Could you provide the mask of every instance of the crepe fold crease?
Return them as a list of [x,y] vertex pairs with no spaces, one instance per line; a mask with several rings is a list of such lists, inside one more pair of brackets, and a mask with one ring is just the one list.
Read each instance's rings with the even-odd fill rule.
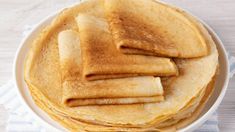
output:
[[177,75],[177,68],[174,62],[170,59],[166,58],[149,56],[137,55],[125,55],[118,51],[113,41],[113,39],[108,27],[107,21],[103,18],[90,15],[82,14],[80,13],[76,19],[78,25],[81,44],[82,57],[83,63],[83,77],[89,80],[94,80],[105,79],[126,77],[133,76],[164,76]]
[[105,12],[117,47],[121,52],[129,54],[141,54],[161,56],[175,57],[180,58],[188,58],[199,57],[207,55],[208,53],[207,45],[204,38],[202,34],[195,23],[195,21],[187,18],[183,13],[183,11],[159,2],[158,1],[148,0],[105,0]]
[[82,78],[82,66],[80,46],[79,33],[75,31],[71,30],[66,30],[59,33],[58,40],[60,60],[61,70],[63,81],[62,88],[63,86],[63,103],[68,106],[96,105],[108,105],[129,104],[158,102],[164,100],[163,94],[163,90],[160,78],[151,76],[133,77],[117,79],[113,79],[92,81],[87,81]]

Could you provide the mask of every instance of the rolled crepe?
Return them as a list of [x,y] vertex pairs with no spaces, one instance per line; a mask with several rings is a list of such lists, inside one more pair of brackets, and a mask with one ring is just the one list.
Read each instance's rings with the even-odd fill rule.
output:
[[76,31],[70,30],[65,30],[60,33],[58,37],[59,50],[60,62],[62,74],[62,78],[63,96],[62,100],[65,105],[70,106],[98,105],[102,105],[132,104],[143,103],[158,102],[164,100],[163,94],[163,90],[160,79],[159,77],[147,76],[137,77],[133,77],[117,79],[102,80],[94,81],[87,81],[82,78],[82,68],[81,53],[80,48],[79,35]]
[[177,68],[175,64],[171,59],[167,58],[149,56],[137,55],[127,55],[123,54],[117,50],[105,19],[96,17],[90,15],[84,14],[79,14],[76,20],[78,25],[81,44],[83,65],[83,77],[89,80],[96,80],[103,79],[118,78],[134,76],[164,76],[177,75]]
[[109,25],[113,35],[115,43],[117,47],[121,52],[129,54],[140,54],[162,56],[182,58],[186,58],[199,57],[204,56],[208,54],[208,49],[203,35],[198,28],[196,23],[194,19],[189,19],[185,16],[183,11],[174,8],[166,5],[157,1],[147,0],[105,0],[105,10]]

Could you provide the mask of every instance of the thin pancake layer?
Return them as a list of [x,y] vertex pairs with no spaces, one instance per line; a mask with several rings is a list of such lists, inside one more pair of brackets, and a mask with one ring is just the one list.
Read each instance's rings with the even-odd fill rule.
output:
[[44,99],[39,97],[44,95],[39,95],[39,93],[35,91],[33,87],[30,87],[31,93],[33,98],[38,106],[43,110],[49,114],[51,118],[52,118],[61,124],[66,128],[71,131],[117,131],[175,131],[189,124],[198,117],[203,107],[209,98],[212,93],[214,86],[213,79],[209,85],[205,88],[206,90],[206,92],[202,95],[204,95],[202,100],[200,99],[201,100],[200,103],[197,108],[191,115],[191,117],[185,119],[181,119],[180,121],[173,125],[159,129],[154,128],[154,126],[149,128],[124,128],[110,127],[104,126],[94,125],[76,120],[70,118],[66,116],[61,114],[57,111],[55,109],[51,108],[50,104],[48,104],[48,100],[42,100]]
[[177,75],[177,68],[174,63],[171,59],[165,58],[148,56],[138,55],[127,55],[123,54],[117,50],[115,44],[113,43],[113,39],[108,27],[108,25],[105,19],[96,17],[90,15],[84,14],[79,14],[77,18],[76,18],[79,30],[79,34],[81,43],[81,47],[83,64],[83,75],[86,79],[91,80],[105,79],[114,78],[145,75],[162,76]]
[[201,90],[208,84],[215,73],[218,62],[218,53],[215,45],[212,39],[204,27],[200,24],[199,28],[207,40],[207,44],[210,49],[209,55],[201,58],[191,59],[176,60],[177,65],[179,68],[180,75],[177,77],[171,77],[163,81],[166,92],[165,95],[165,101],[158,103],[143,105],[144,104],[132,105],[100,106],[95,106],[77,107],[69,108],[61,105],[62,96],[62,92],[59,55],[57,40],[58,33],[66,29],[76,29],[77,27],[76,23],[73,18],[77,16],[80,13],[89,13],[98,17],[102,15],[100,9],[103,5],[103,1],[91,0],[78,6],[65,10],[40,34],[34,42],[33,46],[27,58],[25,66],[25,79],[28,84],[34,86],[35,89],[43,95],[41,98],[45,98],[50,101],[51,105],[56,109],[62,113],[68,115],[72,118],[77,119],[91,123],[109,126],[136,127],[147,127],[153,125],[157,125],[161,122],[165,121],[178,112],[188,104],[192,98],[196,97]]
[[70,106],[93,105],[128,104],[146,103],[163,101],[164,97],[162,96],[163,90],[160,79],[159,77],[147,76],[117,79],[113,79],[93,81],[87,81],[82,78],[82,68],[81,53],[80,48],[79,35],[76,31],[70,30],[67,30],[60,32],[58,37],[59,53],[63,87],[63,98],[62,100],[64,104]]
[[[202,107],[201,105],[205,104],[207,100],[210,96],[212,93],[214,88],[215,78],[216,75],[214,75],[214,76],[208,85],[202,89],[200,93],[195,97],[191,99],[191,101],[178,112],[174,115],[171,116],[171,118],[169,118],[163,122],[162,121],[159,125],[158,123],[158,128],[164,128],[169,127],[179,122],[180,122],[186,118],[190,118],[190,116],[194,115],[195,112],[199,110],[196,110],[200,107]],[[195,116],[194,118],[196,118]]]
[[161,3],[157,1],[149,0],[105,0],[105,6],[107,18],[116,44],[119,50],[125,53],[134,54],[142,54],[175,57],[186,58],[199,57],[207,55],[208,51],[206,41],[194,21],[187,18],[182,12],[182,11]]

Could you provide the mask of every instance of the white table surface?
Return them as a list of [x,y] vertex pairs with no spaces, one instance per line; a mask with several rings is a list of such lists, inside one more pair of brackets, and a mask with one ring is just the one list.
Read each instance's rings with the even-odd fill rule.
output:
[[[14,55],[22,37],[22,32],[24,29],[25,25],[33,25],[51,13],[65,6],[78,1],[79,0],[0,0],[0,85],[2,85],[12,78],[12,67]],[[235,55],[235,0],[163,0],[176,5],[190,11],[195,15],[199,17],[210,25],[218,34],[224,43],[227,50],[233,55]],[[218,110],[219,116],[219,126],[221,131],[224,132],[235,131],[235,77],[233,77],[230,82],[228,90],[224,99]],[[4,107],[0,105],[0,132],[5,131],[6,123],[7,118],[8,114]]]

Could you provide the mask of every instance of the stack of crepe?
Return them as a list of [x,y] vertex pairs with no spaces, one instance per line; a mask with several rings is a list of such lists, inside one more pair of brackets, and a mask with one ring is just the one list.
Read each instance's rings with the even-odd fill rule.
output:
[[215,75],[218,64],[218,53],[214,41],[208,32],[201,23],[183,11],[176,8],[157,1],[147,0],[89,0],[78,5],[64,10],[37,36],[29,53],[25,63],[25,79],[35,103],[52,118],[71,131],[175,131],[189,124],[197,118],[211,94],[213,90]]

